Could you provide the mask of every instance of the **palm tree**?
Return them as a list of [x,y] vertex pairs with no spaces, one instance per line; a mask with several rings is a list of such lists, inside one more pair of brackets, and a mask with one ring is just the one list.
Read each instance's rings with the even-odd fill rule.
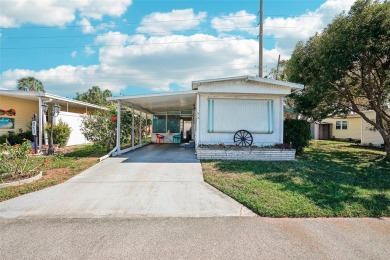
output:
[[17,88],[18,90],[27,91],[38,91],[45,92],[44,87],[41,81],[33,77],[26,77],[18,79],[17,84]]

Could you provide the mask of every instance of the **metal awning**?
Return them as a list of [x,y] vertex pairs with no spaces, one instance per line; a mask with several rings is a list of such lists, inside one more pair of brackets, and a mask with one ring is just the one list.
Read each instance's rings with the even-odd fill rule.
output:
[[188,110],[193,110],[195,106],[196,102],[197,91],[187,91],[183,92],[177,92],[158,94],[140,95],[112,97],[106,99],[108,100],[115,101],[119,101],[123,104],[127,106],[133,107],[142,111],[147,112],[152,114],[155,113],[171,111]]

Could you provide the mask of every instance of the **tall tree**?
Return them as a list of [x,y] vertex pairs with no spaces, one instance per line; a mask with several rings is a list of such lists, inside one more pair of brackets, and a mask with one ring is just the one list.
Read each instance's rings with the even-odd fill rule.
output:
[[86,92],[82,93],[77,92],[76,95],[75,99],[81,101],[89,102],[90,103],[103,106],[107,106],[111,103],[106,100],[107,97],[112,97],[112,93],[111,91],[107,89],[103,91],[99,86],[94,86]]
[[[288,81],[303,83],[306,87],[301,93],[294,95],[296,108],[301,113],[317,120],[327,117],[332,114],[345,115],[352,113],[358,114],[376,130],[383,138],[388,159],[390,159],[390,112],[389,108],[390,96],[390,1],[383,2],[367,0],[357,0],[348,14],[340,14],[322,33],[311,38],[306,44],[298,43],[288,64]],[[368,110],[373,110],[376,114],[375,118],[370,118],[364,112]]]
[[17,80],[17,88],[18,90],[27,91],[38,91],[45,92],[44,87],[41,81],[33,77],[24,77]]
[[269,75],[268,73],[268,78],[283,81],[287,81],[288,74],[287,73],[287,67],[288,60],[281,60],[279,64],[280,65],[273,68],[271,68]]

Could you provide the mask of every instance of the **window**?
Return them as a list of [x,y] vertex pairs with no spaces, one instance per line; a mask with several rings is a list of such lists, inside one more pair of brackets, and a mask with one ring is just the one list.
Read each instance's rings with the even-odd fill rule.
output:
[[165,133],[166,131],[166,115],[154,115],[153,118],[153,133]]
[[274,125],[274,114],[273,100],[241,99],[208,99],[208,133],[234,133],[240,129],[244,129],[252,133],[267,134],[273,133]]
[[168,130],[172,133],[180,133],[180,115],[168,115],[167,118],[167,130]]
[[172,133],[179,133],[180,131],[180,111],[176,112],[177,111],[170,111],[170,112],[162,114],[157,114],[153,115],[153,133],[165,133],[169,130]]
[[348,129],[348,121],[336,121],[336,129],[339,130],[341,129],[344,130]]

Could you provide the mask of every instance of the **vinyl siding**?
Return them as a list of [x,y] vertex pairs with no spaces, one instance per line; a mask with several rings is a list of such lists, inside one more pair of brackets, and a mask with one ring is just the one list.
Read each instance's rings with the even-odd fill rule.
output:
[[16,112],[16,116],[5,116],[7,115],[0,116],[1,117],[15,118],[15,129],[0,129],[0,135],[8,134],[8,131],[13,131],[18,134],[20,128],[24,131],[28,131],[31,124],[32,119],[31,119],[34,114],[38,114],[38,106],[39,106],[37,101],[32,101],[14,98],[2,96],[0,96],[0,108],[4,110],[13,108]]
[[206,83],[198,87],[198,93],[225,93],[248,94],[269,94],[286,95],[291,94],[291,88],[287,87],[265,83],[253,82],[249,82],[241,80],[237,80],[233,81],[227,81]]
[[[267,126],[267,133],[260,131],[256,133],[256,131],[252,132],[253,140],[253,145],[262,146],[277,143],[281,143],[282,139],[282,122],[280,109],[282,98],[277,96],[254,94],[250,95],[228,94],[200,94],[199,115],[199,124],[198,128],[199,132],[198,144],[214,144],[223,143],[227,145],[234,144],[233,139],[235,132],[242,129],[247,130],[253,130],[258,128],[262,118],[266,118],[266,124],[270,124],[270,127]],[[214,111],[213,118],[210,118],[209,110],[213,108],[210,105],[210,100],[219,100],[223,101],[218,103],[219,108],[215,109],[216,103],[214,103]],[[222,128],[230,131],[220,131],[214,132],[209,129],[210,124],[217,130]],[[234,103],[235,111],[230,110],[233,106],[229,106],[229,98]],[[259,108],[263,107],[265,109],[254,109],[255,107]],[[243,122],[240,117],[246,117]],[[255,101],[259,101],[257,105]],[[268,105],[270,106],[268,110]]]
[[[323,120],[322,122],[330,123],[332,124],[331,129],[331,136],[335,137],[337,139],[346,139],[350,138],[360,140],[361,138],[361,118],[359,117],[354,117],[350,118],[328,118]],[[348,129],[336,129],[336,121],[347,121],[348,123]]]

